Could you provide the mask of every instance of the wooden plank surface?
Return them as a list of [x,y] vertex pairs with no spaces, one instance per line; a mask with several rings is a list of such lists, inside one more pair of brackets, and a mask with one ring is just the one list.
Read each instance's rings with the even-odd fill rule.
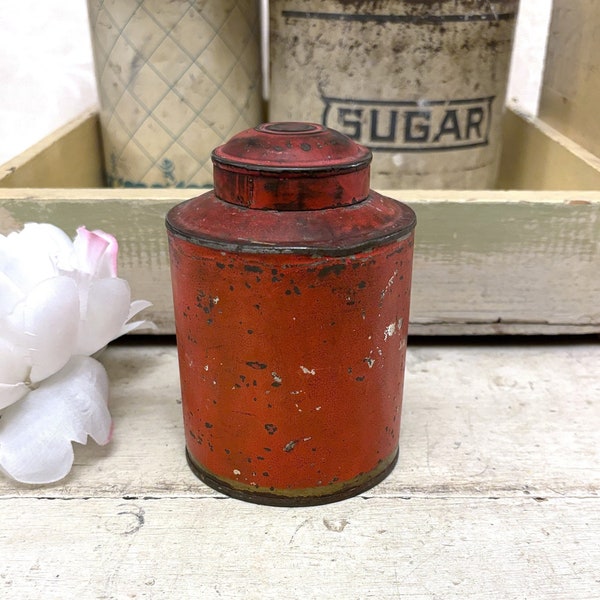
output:
[[346,598],[351,599],[436,598],[593,600],[600,595],[600,512],[599,375],[600,345],[596,343],[497,344],[483,343],[469,345],[409,343],[399,465],[385,482],[358,498],[331,505],[309,508],[275,508],[252,505],[223,497],[198,481],[185,465],[176,351],[169,339],[146,344],[114,344],[101,356],[111,378],[111,410],[115,424],[114,439],[108,447],[77,446],[74,470],[64,482],[49,486],[25,486],[0,478],[0,588],[9,598],[198,598],[215,599]]
[[99,130],[98,114],[93,112],[83,114],[19,155],[0,166],[0,187],[17,188],[30,187],[67,188],[90,187],[100,187],[104,186],[103,160]]
[[555,119],[544,120],[535,118],[526,118],[507,109],[503,125],[503,148],[496,187],[500,189],[533,190],[600,190],[600,158],[584,147],[575,139],[568,136],[569,131],[559,130],[560,122]]
[[[411,332],[421,334],[588,333],[600,331],[600,277],[600,192],[537,192],[383,191],[410,204],[418,214],[411,316]],[[125,199],[123,190],[0,190],[0,234],[19,229],[26,221],[43,221],[57,224],[72,235],[79,225],[106,230],[116,235],[120,243],[120,273],[131,282],[134,297],[151,300],[154,305],[147,313],[162,333],[174,333],[166,232],[163,218],[170,207],[195,194],[190,190],[127,190]]]
[[597,32],[600,25],[600,11],[596,0],[554,0],[551,20],[540,100],[540,116],[551,125],[600,157],[600,120],[598,116],[598,107],[600,103],[600,70],[598,59],[600,52],[600,37]]
[[[481,343],[465,346],[413,345],[409,342],[400,465],[389,479],[377,489],[379,494],[395,496],[445,496],[449,494],[499,496],[584,497],[597,494],[600,487],[600,412],[596,404],[600,394],[600,345],[586,343],[570,345],[537,344],[521,348]],[[62,483],[41,489],[43,495],[67,497],[147,495],[157,497],[174,494],[179,496],[218,495],[199,483],[189,470],[184,457],[179,384],[175,345],[158,343],[146,346],[132,343],[110,347],[102,357],[112,382],[111,412],[115,422],[115,440],[107,447],[79,446],[72,475]],[[0,477],[0,494],[37,495],[40,489],[16,485]]]
[[166,598],[216,600],[223,598],[255,600],[306,599],[443,599],[520,600],[527,598],[562,600],[596,600],[600,591],[598,581],[598,499],[536,501],[532,499],[489,500],[455,499],[403,500],[387,498],[355,499],[325,508],[280,510],[212,499],[175,498],[162,500],[143,498],[114,501],[102,499],[24,502],[14,499],[2,501],[2,518],[20,524],[2,533],[0,587],[8,598],[106,600]]

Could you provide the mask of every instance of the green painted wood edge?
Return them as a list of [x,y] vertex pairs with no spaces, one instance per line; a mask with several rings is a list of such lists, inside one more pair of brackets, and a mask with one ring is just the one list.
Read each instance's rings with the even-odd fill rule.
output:
[[[600,195],[595,192],[548,193],[544,192],[392,192],[414,208],[418,218],[411,322],[423,334],[429,325],[436,333],[452,332],[542,333],[557,329],[561,332],[583,332],[600,331]],[[189,190],[132,191],[114,190],[76,190],[77,197],[64,197],[56,190],[3,190],[0,196],[0,232],[5,233],[19,228],[27,221],[52,222],[72,236],[79,225],[106,230],[115,235],[120,243],[120,274],[130,281],[134,297],[147,299],[155,303],[147,315],[157,323],[160,333],[174,333],[170,292],[170,278],[164,217],[170,207],[190,196]]]

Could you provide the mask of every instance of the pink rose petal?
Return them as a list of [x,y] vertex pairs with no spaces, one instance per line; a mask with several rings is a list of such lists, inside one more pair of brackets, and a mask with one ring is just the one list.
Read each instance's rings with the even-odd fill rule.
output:
[[111,235],[99,230],[89,231],[84,227],[77,228],[77,234],[73,242],[73,248],[75,260],[75,267],[83,272],[91,274],[99,278],[109,278],[117,276],[117,266],[118,244],[116,239]]

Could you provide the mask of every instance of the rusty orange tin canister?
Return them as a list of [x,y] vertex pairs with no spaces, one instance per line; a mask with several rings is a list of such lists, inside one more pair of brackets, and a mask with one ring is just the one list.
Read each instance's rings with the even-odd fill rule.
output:
[[214,190],[171,208],[167,217],[187,459],[193,471],[208,485],[231,496],[258,503],[293,506],[326,503],[356,495],[384,479],[397,461],[409,309],[415,215],[408,206],[369,190],[370,151],[341,134],[316,123],[268,123],[238,134],[213,151]]

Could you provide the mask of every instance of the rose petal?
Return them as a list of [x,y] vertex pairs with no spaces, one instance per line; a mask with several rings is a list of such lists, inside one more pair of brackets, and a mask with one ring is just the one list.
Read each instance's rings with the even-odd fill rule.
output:
[[130,288],[126,280],[118,278],[94,280],[89,287],[86,313],[82,315],[77,342],[76,354],[92,355],[111,341],[121,335],[121,331],[128,317],[130,304]]
[[159,329],[154,322],[147,320],[140,320],[127,323],[123,326],[120,332],[120,336],[126,334],[137,329],[141,329],[149,331],[156,331]]
[[101,259],[109,244],[102,238],[93,234],[84,227],[77,228],[77,234],[73,242],[73,248],[74,258],[73,263],[76,268],[87,273],[92,274],[96,273],[96,265]]
[[29,222],[24,225],[23,229],[19,232],[15,232],[8,235],[8,239],[19,237],[23,244],[37,246],[44,248],[50,255],[57,256],[68,254],[71,249],[72,242],[68,235],[61,229],[54,225],[47,223],[41,223]]
[[119,247],[117,239],[112,235],[101,230],[94,230],[92,233],[103,238],[104,240],[108,242],[108,246],[103,256],[103,259],[101,264],[97,270],[97,277],[118,277],[118,251]]
[[24,294],[26,294],[42,281],[60,275],[50,257],[42,255],[35,251],[25,251],[16,258],[11,261],[11,265],[1,269],[5,275],[12,283],[16,287]]
[[99,278],[111,278],[117,276],[117,266],[118,244],[116,239],[111,235],[99,230],[89,231],[84,227],[77,228],[77,234],[73,242],[74,260],[74,264],[78,269],[95,276]]
[[127,318],[128,321],[136,315],[143,310],[152,306],[151,302],[144,300],[136,300],[131,302]]
[[69,256],[72,251],[72,242],[65,232],[53,225],[42,223],[26,223],[21,231],[10,233],[6,238],[6,243],[3,247],[3,250],[9,252],[13,257],[29,249],[40,254],[51,257],[54,260]]
[[29,387],[24,383],[20,382],[13,384],[8,384],[0,383],[0,410],[5,408],[18,401],[25,396],[26,396],[29,391]]
[[36,484],[58,481],[69,473],[73,462],[72,440],[84,444],[89,434],[98,444],[108,443],[111,433],[111,418],[107,407],[108,391],[108,379],[103,366],[91,357],[74,356],[62,370],[42,383],[39,388],[31,392],[21,401],[5,409],[0,420],[0,468],[13,478],[21,482]]
[[0,338],[0,410],[19,400],[27,394],[29,390],[28,386],[24,382],[28,376],[29,368],[25,363],[20,355],[16,352],[14,347],[6,341]]
[[137,300],[132,302],[131,302],[127,319],[127,322],[122,327],[119,335],[123,335],[139,328],[142,329],[157,330],[157,326],[153,322],[146,320],[140,320],[132,322],[128,321],[143,310],[153,305],[151,302],[144,300]]
[[20,351],[16,349],[14,345],[5,340],[0,337],[0,384],[15,384],[25,381],[29,374],[29,366],[23,361],[23,357]]
[[24,293],[4,272],[0,272],[0,318],[11,312],[19,301],[23,299]]
[[30,379],[34,382],[39,381],[55,373],[65,365],[73,353],[77,338],[79,303],[77,285],[72,279],[62,276],[52,278],[39,283],[24,300],[17,305],[12,313],[0,322],[0,329],[5,340],[13,345],[17,354],[22,357],[23,363],[31,368]]
[[58,274],[58,262],[64,262],[66,257],[72,253],[72,243],[63,231],[51,225],[30,223],[25,225],[22,231],[8,234],[0,247],[0,269],[11,282],[23,292],[27,292],[41,281]]

